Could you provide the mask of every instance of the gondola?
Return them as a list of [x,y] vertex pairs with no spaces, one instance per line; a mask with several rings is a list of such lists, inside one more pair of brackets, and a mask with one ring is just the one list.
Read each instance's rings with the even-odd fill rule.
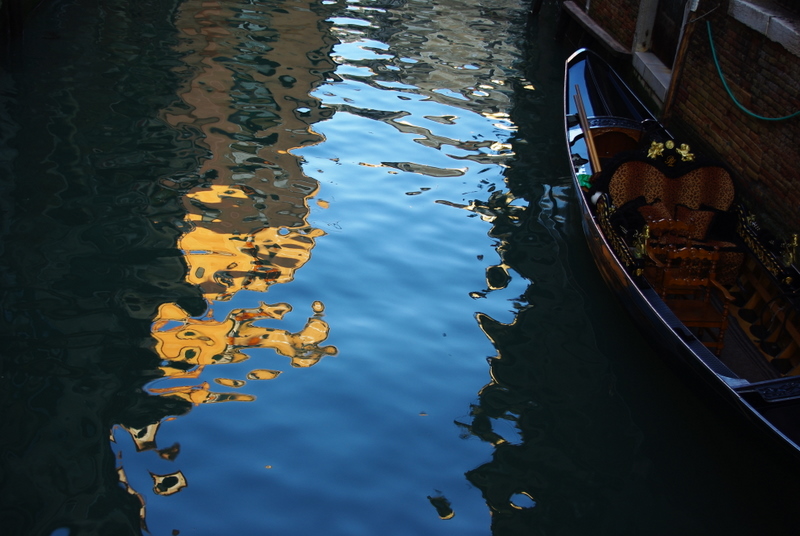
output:
[[742,207],[727,165],[695,154],[690,146],[674,138],[601,56],[581,48],[566,61],[564,95],[565,136],[583,228],[589,248],[603,278],[655,348],[695,386],[732,409],[800,461],[800,274],[797,257],[797,237],[779,240]]

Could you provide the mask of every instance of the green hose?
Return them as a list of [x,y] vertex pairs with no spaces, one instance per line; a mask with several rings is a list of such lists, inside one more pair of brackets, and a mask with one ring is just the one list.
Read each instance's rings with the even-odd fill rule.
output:
[[757,119],[768,121],[780,121],[790,119],[800,115],[800,110],[794,113],[786,116],[774,118],[766,117],[756,114],[748,110],[740,103],[737,100],[731,91],[723,75],[717,56],[712,35],[710,22],[706,21],[707,25],[711,52],[720,78],[725,89],[730,97],[738,108],[748,115]]

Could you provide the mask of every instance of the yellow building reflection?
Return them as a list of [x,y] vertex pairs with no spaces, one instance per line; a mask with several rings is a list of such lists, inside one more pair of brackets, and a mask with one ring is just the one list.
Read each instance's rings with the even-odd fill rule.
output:
[[[321,302],[312,303],[313,314],[299,333],[255,324],[259,320],[281,320],[292,308],[288,303],[233,309],[222,318],[214,318],[214,303],[230,301],[239,291],[266,292],[271,285],[293,281],[295,272],[308,262],[317,239],[326,233],[307,224],[308,201],[318,190],[318,182],[303,173],[301,162],[290,151],[322,140],[311,128],[312,123],[332,113],[309,95],[335,67],[328,55],[335,41],[322,29],[326,14],[309,1],[290,1],[241,6],[232,3],[188,1],[183,3],[176,23],[182,39],[178,48],[192,77],[182,91],[180,104],[164,112],[163,119],[208,151],[191,182],[168,177],[161,184],[182,193],[186,215],[183,235],[177,240],[187,265],[187,280],[201,289],[212,309],[206,318],[192,318],[176,304],[164,304],[152,326],[157,351],[163,360],[163,376],[175,379],[200,379],[209,365],[239,363],[250,358],[246,350],[269,349],[288,358],[292,367],[307,367],[336,352],[336,347],[322,345],[329,332]],[[196,385],[149,389],[153,394],[181,397],[195,404],[234,400],[253,400],[249,395],[211,392],[212,383],[239,389],[249,379],[276,378],[280,371],[269,373],[251,371],[246,378],[219,377]]]
[[[272,306],[262,302],[258,308],[248,309],[235,309],[222,321],[206,318],[196,319],[191,317],[176,304],[162,304],[153,329],[153,336],[157,341],[156,350],[166,363],[161,369],[167,377],[198,378],[207,365],[243,362],[249,358],[242,349],[269,348],[290,359],[291,367],[310,367],[326,355],[335,355],[337,349],[332,346],[320,346],[328,337],[329,325],[318,316],[325,310],[320,301],[314,304],[315,315],[309,318],[301,331],[294,333],[284,330],[257,326],[253,323],[261,319],[281,319],[292,307],[282,302]],[[267,374],[262,370],[248,372],[247,379],[274,379],[279,373]],[[234,387],[240,387],[245,384],[227,380],[216,382]],[[179,322],[176,327],[166,328],[172,322]],[[160,392],[152,387],[150,392]]]
[[[259,303],[232,309],[227,305],[241,291],[266,293],[271,285],[289,283],[310,259],[316,241],[326,233],[308,224],[309,199],[316,194],[320,184],[303,173],[301,162],[290,150],[323,141],[310,125],[333,114],[309,94],[336,68],[329,55],[335,42],[326,29],[329,7],[306,0],[292,0],[257,3],[188,0],[182,3],[175,17],[183,66],[175,71],[187,80],[176,105],[161,112],[162,119],[204,153],[193,176],[162,177],[161,186],[181,196],[186,213],[178,243],[187,265],[187,281],[201,289],[210,309],[203,318],[192,317],[176,303],[162,303],[151,327],[155,350],[162,360],[159,370],[164,377],[147,388],[152,395],[178,398],[197,406],[210,403],[256,400],[255,395],[237,391],[250,382],[276,380],[283,371],[257,366],[232,374],[212,365],[241,364],[252,357],[247,352],[268,350],[286,358],[291,367],[305,369],[338,352],[334,346],[324,344],[330,333],[322,301],[312,301],[306,324],[297,332],[260,324],[280,322],[292,309],[292,305]],[[167,419],[136,429],[127,429],[138,452],[155,451],[165,460],[176,460],[180,446],[158,449],[156,434]],[[180,470],[166,474],[150,473],[155,495],[171,495],[189,486],[189,479]],[[121,481],[133,493],[124,472],[120,466]]]
[[188,266],[188,281],[201,288],[208,301],[227,301],[239,290],[266,292],[271,284],[290,282],[294,277],[294,272],[308,261],[316,238],[325,234],[322,230],[309,228],[298,230],[269,227],[245,234],[221,233],[205,227],[196,227],[179,240],[179,247],[183,250]]

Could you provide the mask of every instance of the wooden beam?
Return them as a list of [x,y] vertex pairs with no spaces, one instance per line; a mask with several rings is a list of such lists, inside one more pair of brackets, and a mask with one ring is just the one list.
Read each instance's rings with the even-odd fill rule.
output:
[[661,118],[665,123],[669,121],[672,115],[675,96],[680,78],[683,73],[683,69],[688,48],[696,23],[691,21],[686,24],[682,33],[681,38],[672,69],[672,74],[668,90],[664,99],[664,103],[662,107]]
[[576,84],[574,98],[578,113],[578,117],[584,134],[584,138],[588,151],[593,174],[595,174],[601,171],[600,161],[591,131],[589,125],[588,120],[580,91],[580,87]]
[[630,55],[631,51],[620,43],[614,38],[592,19],[571,0],[567,0],[562,3],[562,8],[580,25],[589,33],[595,37],[607,50],[614,54],[621,55]]

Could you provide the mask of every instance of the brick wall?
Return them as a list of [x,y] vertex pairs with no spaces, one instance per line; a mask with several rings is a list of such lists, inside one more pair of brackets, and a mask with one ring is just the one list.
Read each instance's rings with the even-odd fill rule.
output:
[[[639,7],[639,0],[591,0],[588,14],[594,20],[619,42],[627,48],[632,49]],[[584,5],[582,1],[578,1],[578,5]]]
[[764,223],[785,237],[792,232],[800,232],[800,117],[785,121],[765,121],[749,117],[737,108],[725,91],[714,67],[705,20],[709,20],[719,61],[729,86],[740,103],[755,113],[769,117],[784,116],[800,110],[800,94],[797,89],[797,82],[800,78],[800,58],[788,52],[785,48],[728,16],[722,8],[698,23],[693,32],[673,105],[675,126],[700,139],[731,165],[736,174],[743,197],[755,212],[761,213]]

